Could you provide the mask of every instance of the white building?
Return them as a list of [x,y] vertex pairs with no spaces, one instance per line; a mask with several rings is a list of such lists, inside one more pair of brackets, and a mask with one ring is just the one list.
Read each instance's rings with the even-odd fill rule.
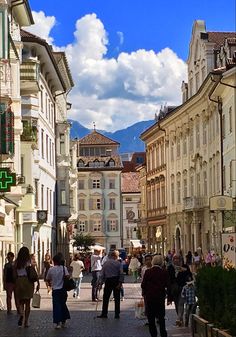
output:
[[58,173],[58,185],[69,185],[67,171],[70,167],[69,146],[69,131],[70,127],[67,122],[67,101],[66,97],[73,84],[64,53],[55,53],[46,41],[32,34],[22,30],[21,34],[23,43],[23,58],[21,68],[22,121],[23,125],[23,132],[21,136],[21,162],[22,174],[25,178],[26,193],[19,209],[19,225],[17,233],[18,242],[27,246],[37,257],[40,273],[42,269],[42,263],[47,249],[52,253],[56,250],[57,239],[56,220],[58,214],[60,220],[70,217],[69,205],[60,203],[60,212],[57,211],[56,183]]
[[108,250],[121,247],[121,177],[122,163],[118,153],[119,143],[106,137],[94,130],[92,133],[84,137],[78,141],[79,151],[77,161],[78,177],[78,218],[73,233],[88,233],[95,238],[96,243],[99,243]]
[[20,32],[20,27],[25,26],[29,26],[34,23],[29,5],[27,0],[19,1],[0,0],[0,168],[8,168],[11,173],[15,173],[17,177],[16,182],[17,185],[11,187],[9,192],[0,192],[0,289],[1,291],[2,270],[8,250],[15,252],[18,244],[18,239],[15,235],[16,228],[18,227],[19,221],[16,210],[22,198],[21,180],[20,139],[20,135],[22,131],[21,116],[20,79],[20,67],[22,47]]

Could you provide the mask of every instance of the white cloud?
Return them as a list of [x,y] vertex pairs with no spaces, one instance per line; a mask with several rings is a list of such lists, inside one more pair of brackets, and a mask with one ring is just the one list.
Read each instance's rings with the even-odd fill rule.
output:
[[117,34],[119,39],[119,43],[121,46],[124,42],[124,36],[123,32],[118,31]]
[[50,33],[53,27],[55,26],[56,22],[56,18],[53,16],[46,16],[44,12],[42,11],[38,12],[32,11],[32,13],[35,24],[31,26],[26,28],[27,31],[31,32],[31,33],[39,36],[44,39],[50,44],[52,44],[54,40],[50,35]]
[[[75,40],[64,48],[68,59],[75,85],[69,97],[72,107],[69,117],[77,120],[84,125],[90,128],[92,127],[92,120],[96,122],[97,128],[111,131],[123,128],[142,120],[152,119],[162,104],[174,105],[180,103],[181,99],[180,89],[182,80],[186,79],[187,66],[170,48],[166,48],[157,53],[152,50],[138,50],[131,53],[120,53],[116,59],[106,57],[109,44],[108,35],[101,20],[97,18],[96,14],[88,14],[76,21],[76,29],[74,33]],[[55,17],[46,17],[43,12],[33,14],[39,28],[35,27],[35,33],[41,36],[41,27],[44,26],[44,38],[51,40],[50,31],[56,22]],[[121,45],[123,42],[123,36],[122,32],[117,32]]]

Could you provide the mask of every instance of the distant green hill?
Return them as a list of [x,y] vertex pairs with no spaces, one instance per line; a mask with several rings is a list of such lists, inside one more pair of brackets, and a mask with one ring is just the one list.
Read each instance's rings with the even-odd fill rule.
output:
[[[109,132],[102,130],[96,130],[103,134],[120,143],[120,153],[135,152],[141,152],[145,150],[144,144],[139,138],[142,132],[143,132],[156,122],[153,120],[144,121],[138,122],[125,129],[120,130],[113,132]],[[78,139],[83,137],[91,132],[91,130],[85,127],[78,122],[73,120],[68,120],[72,124],[71,131],[71,139],[78,138]]]

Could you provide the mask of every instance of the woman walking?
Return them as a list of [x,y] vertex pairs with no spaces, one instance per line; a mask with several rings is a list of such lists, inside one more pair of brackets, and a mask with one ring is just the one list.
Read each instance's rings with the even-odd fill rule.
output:
[[130,262],[129,267],[128,267],[132,274],[134,281],[134,283],[136,283],[138,278],[138,271],[141,265],[141,264],[137,258],[135,254],[134,254],[131,259]]
[[[21,327],[24,323],[24,327],[29,327],[28,323],[30,312],[30,301],[33,296],[34,290],[34,281],[29,280],[29,267],[31,266],[29,249],[27,247],[23,247],[19,250],[15,265],[14,272],[16,281],[15,286],[16,297],[19,304],[19,310],[20,316],[18,322],[18,326]],[[36,274],[36,280],[37,284],[36,291],[40,290],[39,289],[39,281]]]
[[56,329],[64,328],[67,319],[70,319],[70,314],[66,304],[67,298],[67,291],[63,287],[64,277],[70,277],[67,269],[62,262],[63,258],[62,258],[61,254],[58,254],[53,257],[54,266],[50,268],[47,274],[46,279],[48,286],[52,286],[52,293],[53,315],[53,321]]

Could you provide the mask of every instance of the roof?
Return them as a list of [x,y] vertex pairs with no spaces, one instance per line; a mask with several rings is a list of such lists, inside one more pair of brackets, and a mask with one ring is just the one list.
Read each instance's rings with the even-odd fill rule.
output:
[[215,44],[218,49],[224,42],[226,38],[234,38],[236,37],[236,33],[234,32],[207,32],[208,34],[208,42],[216,43]]
[[126,172],[121,174],[121,189],[122,193],[138,193],[140,192],[139,183],[139,176],[140,176],[139,172]]
[[91,133],[85,136],[79,140],[79,144],[82,145],[120,145],[120,143],[113,140],[103,135],[95,130],[94,129]]
[[[80,170],[88,169],[91,170],[95,169],[96,170],[112,169],[123,168],[122,162],[120,156],[118,155],[114,155],[110,156],[101,156],[103,157],[95,156],[79,156],[77,162],[82,161],[84,162],[84,166],[79,167],[79,165],[76,167]],[[104,166],[100,166],[98,167],[94,166],[94,167],[89,166],[89,163],[96,162],[94,161],[104,162]],[[110,159],[111,161],[112,159],[115,163],[115,166],[109,166]]]
[[62,59],[63,57],[64,64],[66,68],[68,79],[69,77],[70,84],[72,88],[74,85],[73,79],[71,73],[68,63],[68,61],[66,55],[64,51],[56,52],[53,51],[53,54],[55,58],[56,58],[59,63],[60,59],[58,59],[58,57],[59,55]]

